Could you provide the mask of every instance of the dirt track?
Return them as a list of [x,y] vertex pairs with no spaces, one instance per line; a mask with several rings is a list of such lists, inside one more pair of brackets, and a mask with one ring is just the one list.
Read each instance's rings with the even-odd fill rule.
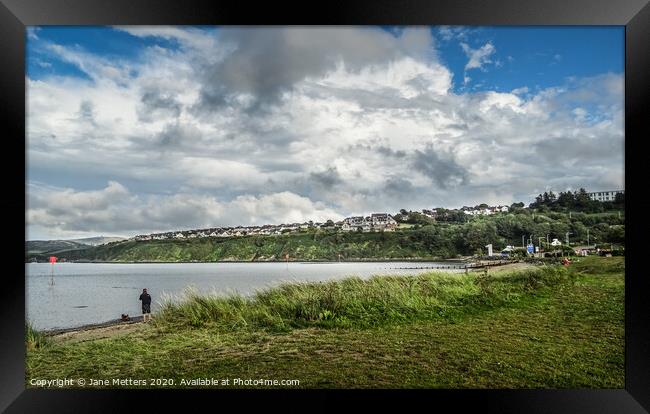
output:
[[123,322],[118,320],[102,324],[90,325],[62,330],[49,332],[46,333],[49,338],[54,341],[79,342],[113,337],[119,335],[123,335],[136,332],[146,327],[151,322],[143,323],[142,317],[138,317],[128,322]]

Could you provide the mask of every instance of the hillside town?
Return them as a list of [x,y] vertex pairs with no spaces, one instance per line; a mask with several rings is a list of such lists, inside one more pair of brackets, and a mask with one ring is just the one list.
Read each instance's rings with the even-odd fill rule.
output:
[[[522,202],[514,202],[510,206],[481,204],[450,209],[441,207],[413,211],[402,209],[393,214],[385,212],[351,216],[336,220],[309,221],[278,224],[223,226],[189,230],[185,229],[137,235],[128,239],[121,238],[111,241],[103,237],[58,241],[38,241],[26,242],[27,260],[38,260],[35,255],[47,256],[43,252],[67,250],[80,253],[88,244],[97,245],[120,243],[126,240],[138,242],[159,241],[181,241],[181,245],[194,246],[190,239],[210,239],[214,241],[253,236],[255,244],[285,243],[288,239],[272,237],[293,234],[301,237],[300,244],[315,244],[310,257],[327,257],[329,247],[323,249],[318,240],[330,240],[324,244],[364,240],[388,241],[384,250],[376,254],[395,255],[411,240],[419,248],[434,249],[444,257],[453,257],[458,254],[474,254],[487,248],[487,256],[499,255],[504,256],[527,254],[533,255],[558,254],[570,247],[576,255],[613,254],[614,245],[624,246],[624,218],[621,213],[624,208],[624,190],[589,193],[581,188],[578,192],[541,193],[527,206]],[[347,248],[367,257],[366,244]],[[616,213],[605,217],[606,212]],[[255,257],[261,261],[263,256]],[[366,233],[381,233],[376,235]]]
[[528,207],[521,203],[515,203],[510,206],[504,205],[491,206],[484,203],[474,206],[464,206],[457,209],[435,208],[412,211],[400,210],[398,214],[380,213],[372,213],[367,216],[351,216],[339,221],[328,220],[324,222],[317,222],[309,221],[298,223],[292,223],[257,225],[229,227],[217,227],[202,229],[165,232],[134,236],[128,240],[141,241],[204,238],[217,237],[222,238],[259,235],[263,236],[295,233],[312,229],[325,229],[344,232],[389,232],[394,231],[403,224],[416,223],[418,217],[423,218],[428,223],[438,221],[464,221],[469,217],[484,216],[510,212],[514,208],[527,208],[538,207],[543,204],[549,206],[564,204],[565,199],[577,200],[582,197],[597,204],[619,200],[623,200],[624,190],[594,192],[588,193],[583,189],[574,193],[561,191],[557,197],[553,192],[541,194]]
[[[398,227],[399,223],[395,216],[388,213],[373,213],[368,216],[352,216],[336,222],[329,220],[325,222],[316,222],[310,221],[299,223],[286,223],[274,225],[270,224],[254,226],[218,227],[203,229],[166,232],[135,236],[128,240],[140,241],[221,237],[221,238],[257,235],[278,235],[303,231],[310,229],[327,229],[345,232],[355,231],[368,232],[394,231]],[[434,221],[438,218],[446,217],[452,214],[463,213],[470,216],[483,215],[489,215],[501,212],[509,212],[509,206],[490,206],[484,204],[474,207],[465,206],[459,209],[424,209],[417,213]],[[403,212],[396,215],[401,222],[414,212]]]

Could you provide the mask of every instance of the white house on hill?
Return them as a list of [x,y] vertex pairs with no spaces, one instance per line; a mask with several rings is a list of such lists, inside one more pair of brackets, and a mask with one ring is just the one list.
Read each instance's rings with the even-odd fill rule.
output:
[[397,225],[397,223],[393,218],[393,217],[386,213],[373,213],[370,217],[356,216],[346,218],[343,222],[341,229],[343,231],[356,231],[360,229],[365,232],[374,231],[393,231]]

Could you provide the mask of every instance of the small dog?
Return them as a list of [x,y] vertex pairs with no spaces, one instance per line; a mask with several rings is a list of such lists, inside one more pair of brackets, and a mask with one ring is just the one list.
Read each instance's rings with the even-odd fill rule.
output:
[[121,320],[124,321],[129,321],[131,320],[128,314],[122,314],[121,316]]

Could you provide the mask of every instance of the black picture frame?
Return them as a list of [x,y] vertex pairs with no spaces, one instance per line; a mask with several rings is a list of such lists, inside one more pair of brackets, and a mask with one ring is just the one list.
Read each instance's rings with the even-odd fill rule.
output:
[[[5,131],[5,162],[1,163],[5,187],[4,202],[0,203],[5,211],[5,261],[12,265],[3,272],[0,293],[0,410],[13,413],[33,412],[134,411],[145,403],[149,412],[175,402],[217,404],[214,409],[223,409],[223,402],[234,403],[242,410],[251,404],[267,404],[270,399],[285,404],[302,404],[307,401],[309,410],[333,403],[339,405],[360,398],[374,405],[419,403],[433,409],[448,404],[455,411],[474,407],[487,412],[574,413],[642,413],[650,410],[650,308],[644,300],[648,287],[648,277],[641,271],[644,227],[642,214],[643,198],[642,148],[648,133],[650,82],[650,6],[647,0],[557,0],[538,2],[532,0],[358,1],[331,1],[320,4],[266,3],[255,5],[244,2],[113,0],[0,0],[0,120]],[[634,225],[626,228],[625,389],[616,390],[446,390],[350,392],[346,390],[272,391],[140,390],[25,390],[25,357],[24,328],[25,312],[23,242],[15,237],[25,232],[24,212],[26,200],[19,195],[25,191],[25,158],[18,155],[25,150],[25,27],[35,25],[111,25],[115,24],[181,25],[186,24],[301,24],[336,25],[358,24],[385,25],[624,25],[626,36],[625,99],[625,136],[626,216]]]

